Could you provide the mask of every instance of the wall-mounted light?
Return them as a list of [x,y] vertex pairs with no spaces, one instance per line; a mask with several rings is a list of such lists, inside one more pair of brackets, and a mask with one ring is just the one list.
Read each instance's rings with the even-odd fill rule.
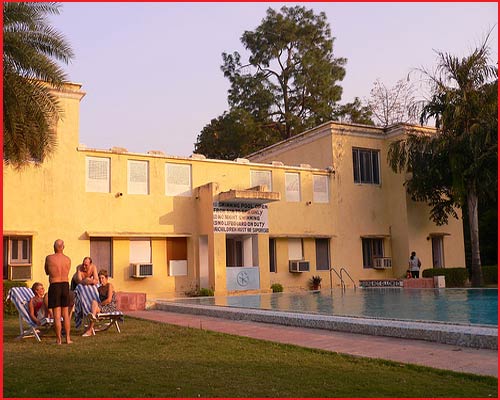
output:
[[121,192],[117,192],[115,195],[116,198],[122,197],[123,195],[123,193]]
[[306,205],[310,205],[313,203],[311,201],[307,201],[306,204]]

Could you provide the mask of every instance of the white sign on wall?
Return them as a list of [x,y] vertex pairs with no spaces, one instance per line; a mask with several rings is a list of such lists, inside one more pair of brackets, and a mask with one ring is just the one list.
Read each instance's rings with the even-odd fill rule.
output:
[[268,208],[266,204],[231,203],[223,203],[215,202],[213,205],[213,212],[214,232],[222,233],[241,234],[248,234],[269,233],[268,218]]
[[260,289],[259,268],[257,267],[227,267],[226,270],[226,278],[227,290],[253,290]]

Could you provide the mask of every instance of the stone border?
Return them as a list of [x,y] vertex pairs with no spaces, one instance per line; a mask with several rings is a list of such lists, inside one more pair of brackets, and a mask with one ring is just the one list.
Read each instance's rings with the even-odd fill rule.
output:
[[363,318],[296,313],[218,306],[214,306],[180,303],[169,301],[157,300],[155,309],[173,312],[208,316],[236,320],[243,320],[292,326],[346,332],[369,335],[394,337],[410,339],[416,339],[466,347],[489,349],[498,349],[498,329],[484,326],[465,325],[425,322]]

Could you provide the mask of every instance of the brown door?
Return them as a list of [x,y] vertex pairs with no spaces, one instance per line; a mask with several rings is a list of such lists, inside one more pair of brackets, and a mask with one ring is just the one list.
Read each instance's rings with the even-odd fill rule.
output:
[[113,275],[112,258],[112,243],[111,238],[91,238],[90,243],[90,256],[97,267],[98,271],[102,269],[106,269],[110,277],[114,276]]

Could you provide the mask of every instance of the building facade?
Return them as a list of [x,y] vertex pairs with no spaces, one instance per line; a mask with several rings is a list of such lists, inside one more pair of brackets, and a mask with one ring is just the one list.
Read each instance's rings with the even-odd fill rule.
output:
[[57,125],[58,146],[54,154],[40,166],[29,166],[19,171],[4,164],[3,242],[4,248],[3,279],[48,282],[43,268],[45,256],[51,253],[54,239],[63,239],[74,269],[89,254],[99,268],[107,268],[118,291],[147,293],[148,299],[178,297],[197,288],[213,288],[216,295],[236,293],[269,292],[272,283],[280,283],[288,290],[308,289],[311,276],[320,275],[323,279],[322,288],[341,285],[336,273],[343,267],[353,280],[399,278],[406,273],[409,253],[415,249],[425,268],[465,266],[462,221],[450,220],[449,225],[438,227],[429,221],[427,205],[414,202],[406,195],[402,176],[391,171],[385,162],[388,144],[405,133],[408,126],[397,126],[387,130],[359,125],[328,123],[242,159],[232,161],[210,160],[195,154],[190,157],[174,157],[155,150],[142,155],[117,147],[107,150],[89,148],[79,143],[79,105],[84,95],[79,84],[70,84],[58,93],[65,116]]

